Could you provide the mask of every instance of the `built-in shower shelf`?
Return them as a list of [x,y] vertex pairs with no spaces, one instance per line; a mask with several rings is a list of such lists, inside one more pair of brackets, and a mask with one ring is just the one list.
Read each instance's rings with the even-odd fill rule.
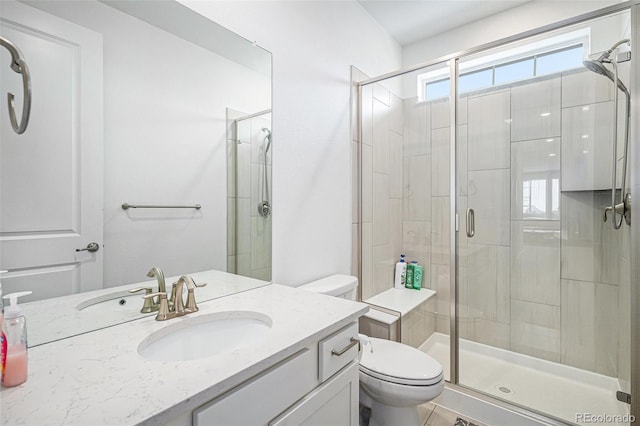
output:
[[394,311],[399,313],[401,317],[406,315],[413,310],[436,294],[433,290],[424,288],[420,290],[404,289],[397,289],[393,288],[385,291],[364,301],[366,303]]

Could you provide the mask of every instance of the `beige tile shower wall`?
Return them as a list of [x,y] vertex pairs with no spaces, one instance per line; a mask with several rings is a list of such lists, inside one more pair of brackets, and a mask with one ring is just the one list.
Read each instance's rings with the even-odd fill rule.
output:
[[[361,178],[362,202],[362,236],[361,240],[362,284],[362,298],[365,300],[393,287],[394,271],[395,262],[399,259],[403,236],[402,220],[403,216],[403,171],[406,166],[403,162],[403,120],[402,101],[387,89],[378,84],[363,87],[361,105],[362,115]],[[426,197],[422,196],[422,203],[426,202]]]
[[[616,377],[618,370],[619,324],[622,320],[619,307],[619,286],[629,277],[623,252],[629,230],[614,231],[602,221],[602,212],[609,194],[599,190],[610,186],[611,160],[612,92],[610,82],[600,76],[582,70],[512,88],[511,192],[512,196],[511,221],[511,350]],[[547,191],[545,203],[527,205],[528,198],[527,189],[531,191]]]
[[[426,323],[422,325],[421,331],[432,329],[444,333],[449,333],[450,255],[450,129],[449,102],[444,100],[437,102],[417,102],[417,97],[404,100],[404,164],[403,241],[402,250],[407,256],[408,260],[416,260],[424,266],[423,287],[435,290],[437,294],[421,309],[426,309]],[[405,324],[403,319],[403,331],[406,326],[410,337],[402,336],[405,343],[420,345],[415,338],[421,334],[414,329],[418,326],[411,324]],[[466,148],[466,102],[461,102],[462,106],[459,115],[461,124],[458,130]],[[462,149],[459,158],[466,163],[466,149]]]
[[[469,239],[463,229],[458,235],[459,245],[467,251],[460,251],[459,287],[460,291],[459,306],[459,332],[461,338],[478,341],[502,348],[510,347],[510,237],[510,170],[510,119],[511,95],[509,90],[499,90],[468,95],[467,101],[467,142],[466,193],[459,186],[459,192],[467,194],[458,200],[463,220],[467,206],[475,211],[475,236]],[[457,177],[462,181],[464,172]],[[465,166],[459,163],[459,169]]]
[[[468,95],[460,98],[458,169],[458,208],[462,215],[469,206],[476,211],[476,236],[471,239],[466,238],[463,219],[459,236],[460,336],[467,339],[613,376],[619,371],[628,371],[628,360],[621,354],[628,345],[624,297],[629,287],[629,227],[613,232],[610,223],[602,223],[602,211],[609,197],[602,189],[610,185],[598,177],[610,173],[612,110],[613,93],[610,82],[599,76],[581,70]],[[450,280],[449,119],[447,100],[416,104],[416,98],[404,100],[404,166],[402,218],[402,252],[425,265],[425,286],[438,292],[426,309],[424,329],[449,333]],[[421,339],[414,324],[402,324],[407,343]],[[544,190],[544,202],[531,202]],[[596,123],[579,115],[591,112]]]
[[[450,239],[450,202],[449,191],[445,189],[449,182],[450,169],[448,165],[450,160],[449,143],[450,135],[448,115],[440,113],[444,109],[448,110],[448,102],[436,104],[432,104],[432,127],[430,133],[432,140],[432,148],[431,171],[434,176],[435,185],[432,185],[433,195],[431,199],[431,219],[430,264],[425,266],[425,271],[424,275],[430,277],[429,281],[422,285],[436,291],[435,300],[432,313],[436,320],[436,331],[449,335],[449,308],[447,303],[450,299],[450,254],[451,250]],[[446,121],[440,118],[447,117]]]
[[[629,229],[625,224],[619,231],[612,230],[611,221],[604,223],[602,217],[604,207],[610,203],[610,191],[563,191],[561,199],[561,361],[566,364],[614,376],[629,370],[628,349],[628,306],[624,294],[628,294],[630,274],[629,263]],[[610,188],[612,152],[613,98],[613,86],[607,79],[585,71],[563,75],[562,130],[563,134],[562,161],[562,189],[583,189],[585,185],[595,189]],[[628,63],[620,65],[623,76],[628,72]],[[618,125],[619,140],[622,140],[622,119]],[[571,172],[577,170],[583,172],[579,180]],[[619,145],[617,157],[622,155]]]
[[436,301],[433,297],[428,300],[417,307],[406,315],[401,320],[401,342],[416,348],[423,344],[432,333],[436,332],[436,317],[434,313],[438,309],[434,306]]

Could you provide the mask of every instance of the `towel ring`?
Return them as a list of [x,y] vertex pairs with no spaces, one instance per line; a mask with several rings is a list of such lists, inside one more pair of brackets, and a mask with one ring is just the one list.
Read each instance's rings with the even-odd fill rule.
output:
[[31,98],[31,81],[28,67],[19,49],[11,42],[7,39],[0,36],[0,45],[4,46],[10,53],[12,57],[10,68],[17,73],[22,74],[23,92],[24,96],[22,110],[21,120],[18,124],[14,101],[15,97],[13,93],[7,93],[7,100],[10,120],[13,130],[18,134],[24,133],[27,127],[30,118]]

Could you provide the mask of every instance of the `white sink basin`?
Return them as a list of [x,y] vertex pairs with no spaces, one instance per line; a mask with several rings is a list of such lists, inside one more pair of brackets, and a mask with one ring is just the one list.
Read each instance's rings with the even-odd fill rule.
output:
[[141,294],[132,294],[127,291],[118,291],[86,300],[76,306],[77,310],[85,312],[98,313],[110,313],[114,312],[129,313],[134,313],[139,312],[143,305],[143,300]]
[[145,358],[155,361],[168,362],[186,361],[200,359],[232,351],[242,347],[260,343],[265,340],[271,330],[272,322],[270,317],[261,313],[250,311],[228,311],[190,317],[187,316],[167,321],[175,321],[175,323],[168,322],[167,326],[144,339],[138,346],[138,353]]

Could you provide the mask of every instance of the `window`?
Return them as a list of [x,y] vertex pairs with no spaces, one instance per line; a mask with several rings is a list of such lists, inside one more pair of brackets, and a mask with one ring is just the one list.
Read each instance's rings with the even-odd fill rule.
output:
[[[458,93],[465,93],[480,89],[527,79],[582,67],[582,61],[584,54],[584,41],[577,42],[574,36],[575,44],[534,54],[514,60],[505,56],[502,61],[486,67],[467,72],[460,72]],[[449,73],[444,69],[433,73],[428,73],[418,76],[418,84],[421,85],[422,100],[432,100],[449,96],[449,78],[442,78]]]
[[577,68],[582,67],[583,53],[582,45],[561,50],[538,56],[536,59],[536,75],[541,75],[550,74],[573,68]]
[[449,89],[449,78],[444,80],[437,81],[427,84],[425,89],[426,93],[425,99],[435,99],[449,96],[450,87]]
[[493,74],[491,69],[486,69],[478,71],[464,74],[459,77],[459,92],[466,92],[480,88],[485,87],[489,87],[493,85]]
[[535,73],[535,59],[531,58],[494,67],[494,77],[493,84],[496,85],[513,82],[514,81],[523,80],[534,77]]

